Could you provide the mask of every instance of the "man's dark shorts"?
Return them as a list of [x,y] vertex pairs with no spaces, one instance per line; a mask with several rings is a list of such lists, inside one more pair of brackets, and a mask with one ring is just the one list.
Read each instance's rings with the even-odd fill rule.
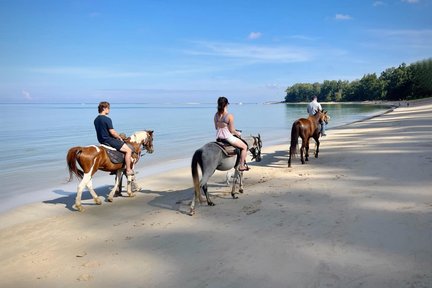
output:
[[109,138],[111,139],[107,139],[103,144],[108,145],[114,148],[119,151],[120,151],[121,148],[124,144],[124,142],[118,139],[114,138]]

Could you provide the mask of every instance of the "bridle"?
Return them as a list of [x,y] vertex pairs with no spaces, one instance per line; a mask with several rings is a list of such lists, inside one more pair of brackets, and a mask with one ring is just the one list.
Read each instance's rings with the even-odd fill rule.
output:
[[151,147],[148,147],[152,144],[153,140],[153,138],[147,131],[147,136],[145,140],[143,140],[142,145],[143,148],[145,148],[145,151],[141,150],[141,144],[139,150],[140,156],[144,156],[148,151],[148,153],[152,153],[153,151],[150,152]]
[[253,140],[254,138],[254,143],[252,147],[248,150],[252,153],[252,159],[250,160],[255,160],[260,161],[261,156],[261,152],[262,142],[259,136],[258,137],[252,136]]

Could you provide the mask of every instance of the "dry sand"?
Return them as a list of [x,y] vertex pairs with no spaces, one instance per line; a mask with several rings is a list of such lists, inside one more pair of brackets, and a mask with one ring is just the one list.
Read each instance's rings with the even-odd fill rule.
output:
[[[423,101],[420,106],[413,103],[408,107],[401,107],[388,114],[328,131],[328,136],[322,139],[320,158],[311,158],[308,164],[301,165],[298,158],[294,159],[292,168],[287,168],[287,144],[264,148],[263,162],[250,164],[252,170],[246,173],[245,192],[236,200],[230,198],[229,188],[224,185],[225,173],[217,172],[208,187],[217,206],[198,205],[195,217],[184,215],[192,196],[190,168],[180,169],[148,179],[141,179],[140,184],[145,188],[134,198],[116,198],[114,203],[105,203],[101,206],[94,206],[87,193],[85,203],[86,212],[80,213],[71,210],[74,195],[63,197],[52,201],[25,206],[0,216],[0,287],[249,287],[432,287],[432,104]],[[97,191],[105,197],[109,187],[99,187]]]

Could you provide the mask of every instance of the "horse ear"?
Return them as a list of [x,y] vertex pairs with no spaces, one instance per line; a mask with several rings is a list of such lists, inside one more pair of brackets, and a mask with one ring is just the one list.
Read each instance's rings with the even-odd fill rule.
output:
[[155,130],[148,130],[148,132],[147,130],[148,134],[152,135],[154,131]]

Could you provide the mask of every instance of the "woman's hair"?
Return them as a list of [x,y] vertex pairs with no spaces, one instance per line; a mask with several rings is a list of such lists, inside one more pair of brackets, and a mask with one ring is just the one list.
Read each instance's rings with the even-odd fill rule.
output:
[[224,112],[224,109],[229,103],[228,99],[225,97],[219,97],[217,102],[218,104],[217,110],[218,108],[218,113],[221,114]]
[[98,108],[98,112],[100,113],[105,109],[103,108],[108,108],[110,107],[110,103],[105,101],[103,101],[99,103]]

